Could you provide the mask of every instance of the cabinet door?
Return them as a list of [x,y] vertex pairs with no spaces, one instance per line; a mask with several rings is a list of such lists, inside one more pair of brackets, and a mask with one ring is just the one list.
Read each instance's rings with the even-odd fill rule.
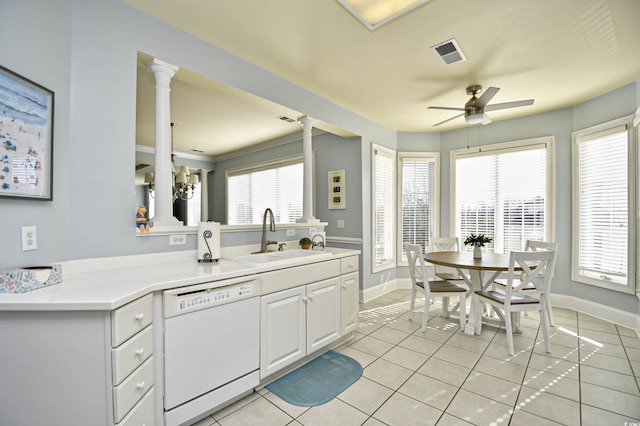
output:
[[358,325],[359,303],[359,277],[358,272],[355,272],[341,276],[341,325],[342,335],[350,332],[356,329]]
[[324,347],[340,337],[340,279],[338,277],[307,285],[307,354]]
[[305,287],[299,287],[264,296],[261,299],[261,341],[260,372],[261,378],[267,377],[273,373],[302,358],[306,355],[305,339],[306,325]]

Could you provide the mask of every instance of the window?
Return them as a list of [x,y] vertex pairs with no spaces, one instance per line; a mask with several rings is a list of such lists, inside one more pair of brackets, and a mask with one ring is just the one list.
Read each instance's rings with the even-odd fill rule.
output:
[[303,204],[303,156],[296,156],[271,163],[258,165],[248,168],[238,169],[227,172],[227,220],[229,225],[252,224],[262,224],[264,212],[267,208],[272,208],[277,223],[294,223],[302,216]]
[[573,133],[573,235],[572,280],[627,292],[633,291],[634,265],[632,254],[635,241],[633,228],[635,199],[631,183],[635,177],[632,160],[635,150],[632,141],[630,117]]
[[186,226],[198,226],[201,219],[201,183],[196,183],[194,192],[192,198],[188,199],[187,201]]
[[409,242],[426,248],[429,240],[436,232],[438,207],[437,202],[439,198],[437,192],[439,185],[437,181],[439,174],[438,166],[439,154],[429,154],[423,153],[419,155],[407,153],[401,153],[399,161],[400,197],[399,195],[400,217],[398,233],[399,237],[398,241],[399,257],[404,264],[407,260],[403,242]]
[[551,172],[551,158],[553,139],[549,137],[530,140],[491,145],[484,149],[471,152],[465,149],[452,152],[453,186],[455,194],[452,198],[454,219],[456,233],[462,241],[472,233],[486,235],[494,240],[487,248],[497,253],[507,253],[514,250],[523,250],[526,239],[546,241],[551,240]]
[[373,171],[372,175],[373,187],[373,255],[374,261],[373,272],[375,272],[395,266],[395,233],[394,229],[395,217],[395,152],[378,146],[373,145]]

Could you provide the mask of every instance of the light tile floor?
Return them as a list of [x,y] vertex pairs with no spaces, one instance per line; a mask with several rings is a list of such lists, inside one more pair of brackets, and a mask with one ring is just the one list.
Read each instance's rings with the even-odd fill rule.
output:
[[198,422],[197,426],[280,425],[468,425],[640,425],[640,340],[634,331],[584,314],[554,307],[555,327],[550,329],[552,353],[545,353],[537,314],[522,318],[522,333],[514,335],[515,356],[508,356],[504,329],[486,326],[478,337],[461,333],[457,320],[441,318],[439,303],[431,304],[427,332],[420,332],[423,304],[418,302],[412,321],[408,321],[410,290],[397,290],[360,307],[360,326],[354,338],[337,350],[359,361],[364,368],[363,377],[328,404],[309,408],[290,405],[264,388]]

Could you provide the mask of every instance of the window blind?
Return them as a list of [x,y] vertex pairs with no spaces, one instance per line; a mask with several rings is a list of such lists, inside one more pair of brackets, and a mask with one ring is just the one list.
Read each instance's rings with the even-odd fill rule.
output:
[[627,285],[628,255],[628,234],[629,230],[628,215],[629,208],[628,191],[628,133],[625,126],[619,126],[613,129],[595,134],[579,137],[577,141],[578,181],[578,269],[580,274],[590,278],[606,281],[613,284]]
[[379,149],[374,149],[373,179],[374,195],[373,194],[374,210],[373,226],[374,230],[373,247],[375,265],[379,266],[390,263],[393,263],[395,246],[394,239],[394,199],[395,195],[394,188],[394,154],[385,150]]
[[301,158],[298,161],[262,166],[249,170],[229,172],[227,178],[227,217],[229,225],[250,224],[262,224],[264,212],[267,208],[271,208],[277,223],[293,223],[302,216],[303,204],[303,164]]
[[455,193],[456,231],[462,241],[472,233],[486,235],[494,240],[487,246],[487,250],[499,253],[507,253],[514,250],[522,250],[526,239],[545,240],[547,233],[547,151],[546,144],[537,144],[494,150],[456,157],[455,170]]
[[[401,169],[401,241],[426,247],[429,239],[434,234],[435,204],[435,160],[431,158],[418,158],[404,157],[400,159]],[[407,261],[406,254],[402,246],[402,260]]]

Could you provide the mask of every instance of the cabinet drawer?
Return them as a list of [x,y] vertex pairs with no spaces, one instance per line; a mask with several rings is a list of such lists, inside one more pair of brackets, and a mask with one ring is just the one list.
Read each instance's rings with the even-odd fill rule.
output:
[[154,400],[154,389],[152,388],[121,422],[116,426],[155,426]]
[[262,288],[262,294],[267,294],[330,278],[335,277],[340,275],[340,263],[339,259],[327,261],[279,270],[268,272],[261,274]]
[[359,257],[357,256],[349,256],[351,257],[342,258],[341,261],[341,274],[345,274],[359,270]]
[[146,327],[152,322],[153,314],[153,305],[152,294],[150,294],[119,308],[112,312],[112,347],[116,347],[129,338]]
[[153,326],[151,325],[115,349],[112,349],[112,362],[113,384],[114,386],[120,383],[152,354],[153,350]]
[[153,355],[148,360],[143,363],[139,368],[119,385],[113,389],[114,415],[116,423],[121,421],[124,417],[131,409],[147,392],[154,385],[153,364]]

